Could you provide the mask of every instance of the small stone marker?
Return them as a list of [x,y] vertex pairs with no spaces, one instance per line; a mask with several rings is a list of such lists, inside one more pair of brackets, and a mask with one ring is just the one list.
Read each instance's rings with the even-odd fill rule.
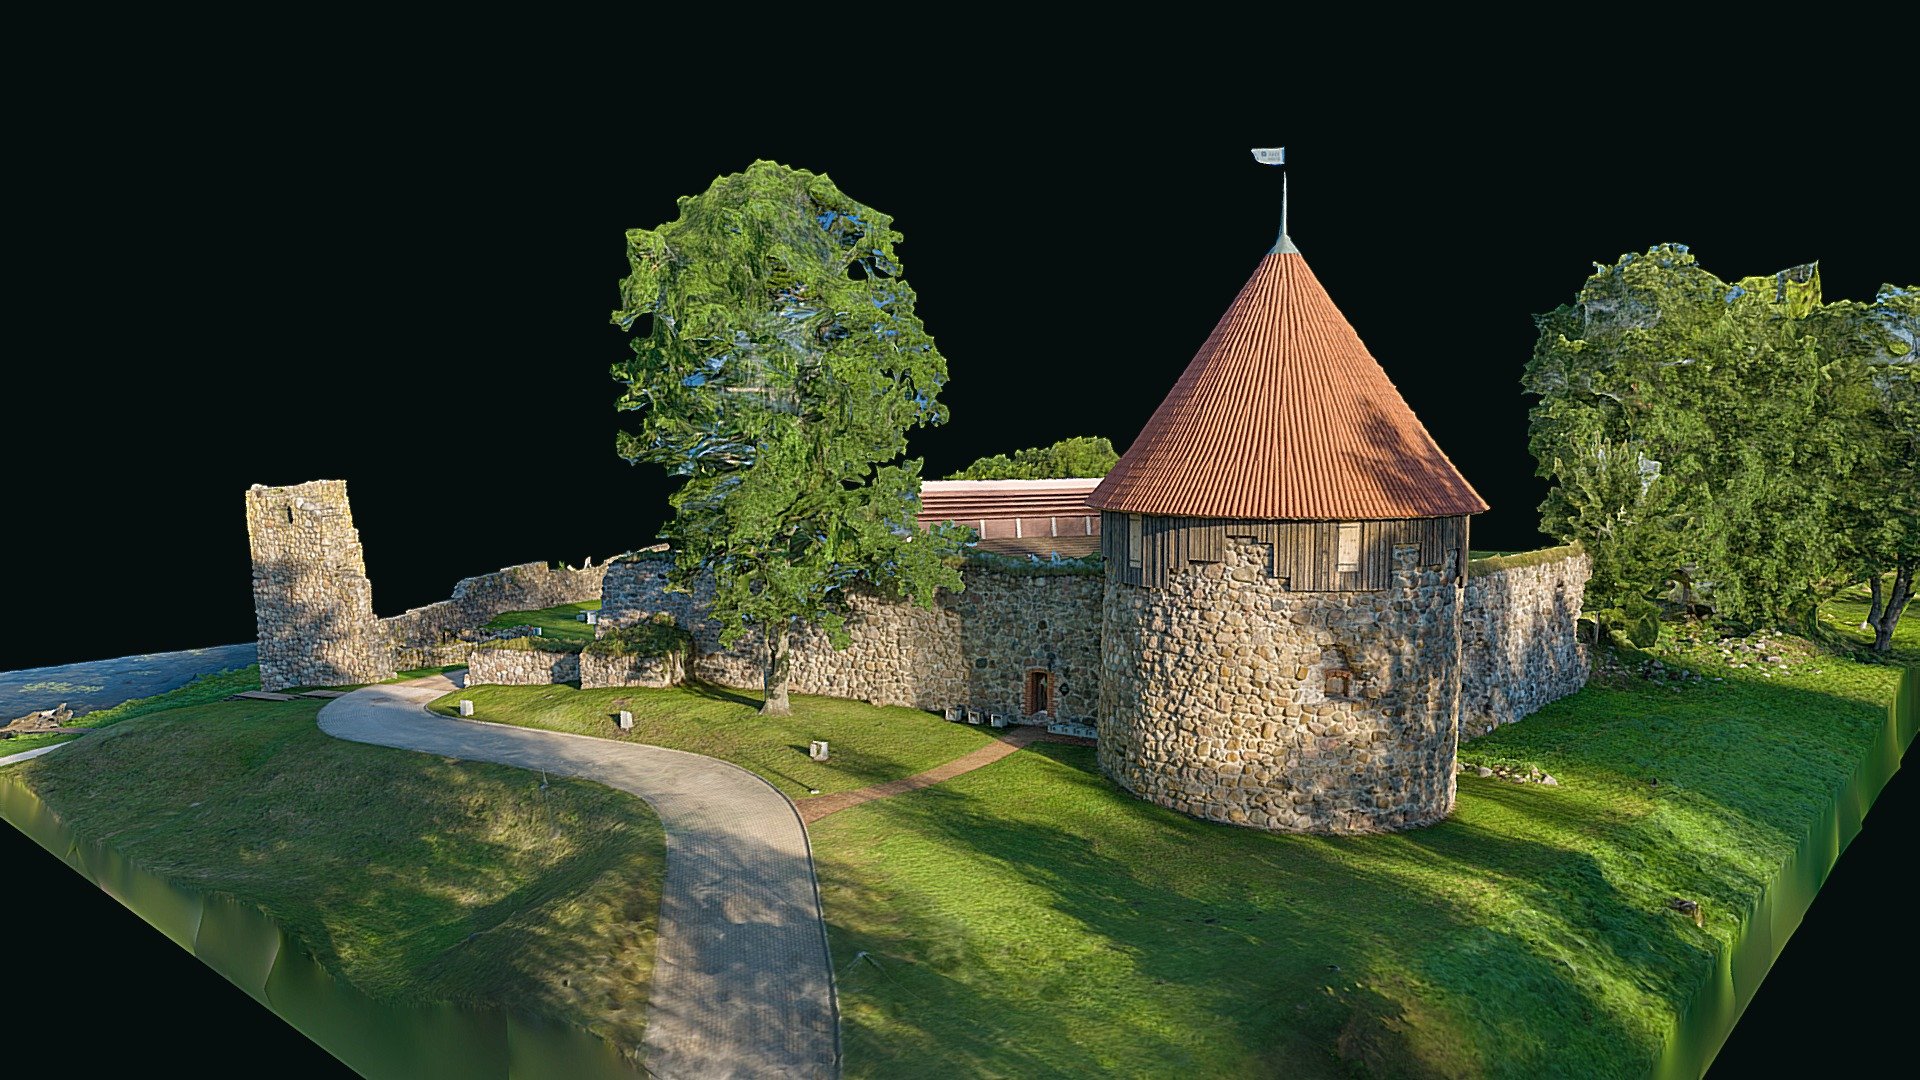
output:
[[963,722],[965,710],[963,706],[948,706],[945,710],[945,720],[952,722]]
[[809,751],[810,758],[817,761],[829,761],[829,744],[825,741],[811,741]]
[[458,701],[458,714],[463,717],[471,717],[474,713],[474,709],[473,702],[468,699],[462,699]]
[[992,713],[990,716],[990,726],[996,728],[1003,728],[1007,726],[1007,722],[1005,716],[1000,713]]
[[530,626],[531,636],[539,637],[543,635],[542,628],[538,626]]
[[970,724],[977,725],[982,722],[980,711],[968,706],[965,711],[966,715],[966,722]]
[[597,625],[599,612],[595,611],[583,611],[580,616],[582,621],[590,625]]
[[634,725],[633,715],[631,711],[622,710],[617,713],[618,725],[622,730],[631,730]]

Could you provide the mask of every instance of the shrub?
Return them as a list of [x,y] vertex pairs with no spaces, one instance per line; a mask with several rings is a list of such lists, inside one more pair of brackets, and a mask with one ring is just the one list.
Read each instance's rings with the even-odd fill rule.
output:
[[964,555],[966,565],[1015,576],[1099,576],[1104,572],[1103,556],[1096,554],[1077,559],[1041,559],[1025,556],[1014,556],[972,549]]
[[690,650],[692,642],[691,634],[673,624],[670,615],[658,613],[647,621],[609,632],[586,645],[583,652],[597,656],[645,657],[666,655],[672,652]]

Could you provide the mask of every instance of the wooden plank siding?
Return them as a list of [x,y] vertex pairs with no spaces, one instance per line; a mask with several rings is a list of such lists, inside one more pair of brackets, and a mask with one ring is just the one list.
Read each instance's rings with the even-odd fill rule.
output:
[[1123,584],[1165,586],[1168,574],[1190,563],[1218,562],[1224,559],[1227,537],[1247,539],[1271,546],[1272,556],[1268,569],[1270,576],[1286,579],[1291,591],[1364,591],[1384,589],[1391,585],[1394,547],[1418,546],[1421,567],[1442,567],[1449,552],[1455,553],[1455,581],[1464,581],[1468,519],[1462,517],[1360,522],[1359,570],[1342,573],[1337,570],[1340,522],[1267,522],[1212,518],[1142,516],[1140,566],[1130,566],[1128,515],[1103,511],[1100,546],[1105,563]]

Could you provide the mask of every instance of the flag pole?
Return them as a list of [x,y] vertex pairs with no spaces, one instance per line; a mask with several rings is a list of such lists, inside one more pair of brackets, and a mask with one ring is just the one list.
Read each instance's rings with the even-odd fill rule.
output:
[[1272,250],[1276,252],[1293,251],[1287,234],[1288,224],[1288,180],[1285,168],[1285,147],[1273,148],[1256,148],[1251,151],[1257,163],[1265,165],[1278,166],[1282,171],[1282,209],[1280,235]]

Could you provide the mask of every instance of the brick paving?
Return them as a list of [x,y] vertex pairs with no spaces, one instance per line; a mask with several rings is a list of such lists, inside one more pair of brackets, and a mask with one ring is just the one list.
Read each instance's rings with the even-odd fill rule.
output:
[[459,685],[443,675],[358,690],[327,704],[318,715],[321,729],[334,737],[599,781],[641,797],[660,815],[667,838],[667,860],[644,1045],[646,1068],[656,1077],[836,1077],[839,1071],[838,1018],[829,953],[806,831],[792,803],[759,776],[712,758],[641,744],[447,718],[426,712],[423,705]]
[[809,824],[849,807],[933,785],[1000,760],[1037,740],[1089,746],[1095,745],[1093,740],[1049,733],[1041,726],[1021,726],[1012,729],[986,746],[929,770],[905,778],[851,791],[805,799],[796,803],[803,821]]

